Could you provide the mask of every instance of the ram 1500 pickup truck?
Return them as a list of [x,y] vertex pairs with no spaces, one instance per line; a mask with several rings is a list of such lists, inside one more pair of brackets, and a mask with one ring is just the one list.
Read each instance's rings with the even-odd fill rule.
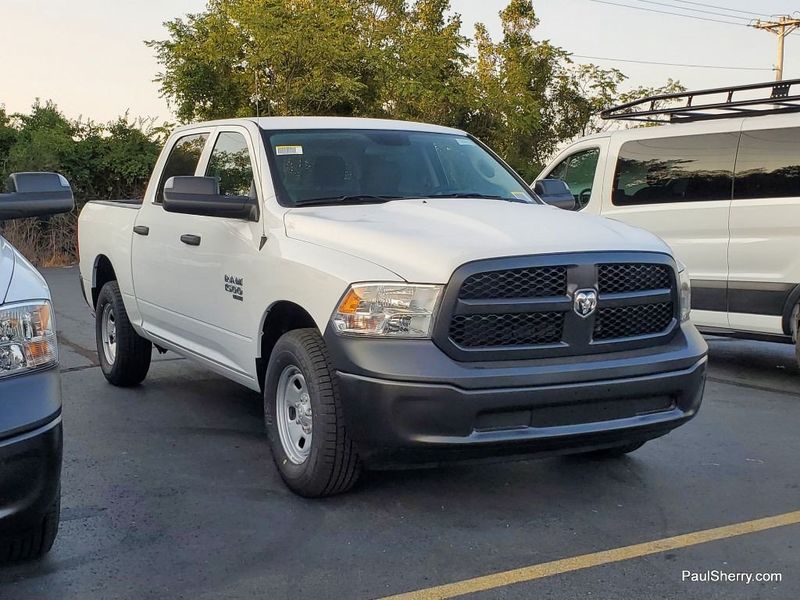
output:
[[300,117],[227,120],[180,127],[168,139],[142,201],[88,202],[79,217],[81,286],[96,316],[96,339],[102,371],[114,386],[138,385],[148,372],[153,346],[195,359],[212,370],[263,394],[265,422],[275,464],[288,487],[311,498],[345,491],[354,484],[362,468],[510,455],[590,452],[607,455],[624,454],[690,420],[698,411],[704,386],[707,346],[689,320],[689,278],[663,242],[647,232],[603,218],[568,213],[546,205],[494,152],[463,131],[425,124],[369,119]]
[[[50,292],[44,277],[0,234],[0,563],[40,557],[51,549],[59,528],[62,454],[61,382],[58,366],[58,347]],[[9,177],[8,192],[0,194],[0,222],[27,217],[38,217],[71,211],[74,205],[71,188],[63,177],[55,173],[14,173]]]

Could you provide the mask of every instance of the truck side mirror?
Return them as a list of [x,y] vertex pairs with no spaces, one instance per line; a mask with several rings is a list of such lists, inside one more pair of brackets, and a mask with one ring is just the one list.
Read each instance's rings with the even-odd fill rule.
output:
[[246,196],[228,196],[219,194],[219,180],[214,177],[186,176],[171,177],[165,182],[163,194],[163,208],[166,212],[206,216],[254,220],[258,220],[258,208],[256,199]]
[[560,179],[542,179],[535,182],[533,188],[535,193],[547,204],[566,210],[575,210],[575,198],[566,182]]
[[63,176],[57,173],[45,172],[23,172],[10,175],[7,186],[8,192],[0,195],[0,220],[8,220],[57,214],[71,212],[74,208],[74,200],[72,191],[69,183]]

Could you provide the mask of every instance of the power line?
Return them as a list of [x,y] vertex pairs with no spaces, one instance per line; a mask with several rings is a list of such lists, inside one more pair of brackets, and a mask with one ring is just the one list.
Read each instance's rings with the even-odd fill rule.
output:
[[673,0],[676,2],[683,4],[701,6],[725,11],[751,15],[756,16],[770,16],[765,13],[761,13],[729,8],[724,7],[700,2],[696,2],[688,0]]
[[748,67],[740,67],[713,65],[691,64],[664,62],[614,58],[590,56],[575,54],[571,54],[572,57],[594,60],[603,60],[607,61],[631,63],[655,65],[671,66],[693,68],[705,68],[731,70],[773,71],[774,69],[770,68]]
[[[695,12],[725,17],[735,19],[740,19],[748,22],[752,20],[751,18],[734,15],[721,15],[717,12],[693,8],[686,8],[678,7],[673,4],[666,3],[653,0],[634,0],[636,1],[648,4],[657,5],[682,10],[693,11]],[[692,17],[695,15],[681,15],[684,16]]]
[[721,23],[739,26],[747,26],[747,24],[724,20],[685,14],[681,13],[666,11],[655,9],[636,6],[614,2],[607,0],[588,0],[592,2],[628,8],[642,11],[677,16],[698,20]]

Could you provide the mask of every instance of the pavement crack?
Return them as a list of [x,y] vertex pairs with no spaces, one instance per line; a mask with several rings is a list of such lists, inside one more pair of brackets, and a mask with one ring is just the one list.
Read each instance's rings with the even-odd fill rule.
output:
[[725,379],[709,376],[707,376],[708,381],[739,387],[743,387],[766,392],[796,397],[800,397],[800,393],[788,390],[755,384],[733,379]]

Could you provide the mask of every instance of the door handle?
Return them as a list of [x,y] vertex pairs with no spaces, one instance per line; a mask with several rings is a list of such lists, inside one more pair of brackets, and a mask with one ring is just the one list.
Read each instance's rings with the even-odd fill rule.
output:
[[197,235],[189,234],[181,235],[180,240],[185,244],[193,246],[199,246],[201,242],[201,237]]
[[134,233],[139,234],[137,235],[147,236],[149,233],[149,227],[141,225],[136,225],[133,229]]

